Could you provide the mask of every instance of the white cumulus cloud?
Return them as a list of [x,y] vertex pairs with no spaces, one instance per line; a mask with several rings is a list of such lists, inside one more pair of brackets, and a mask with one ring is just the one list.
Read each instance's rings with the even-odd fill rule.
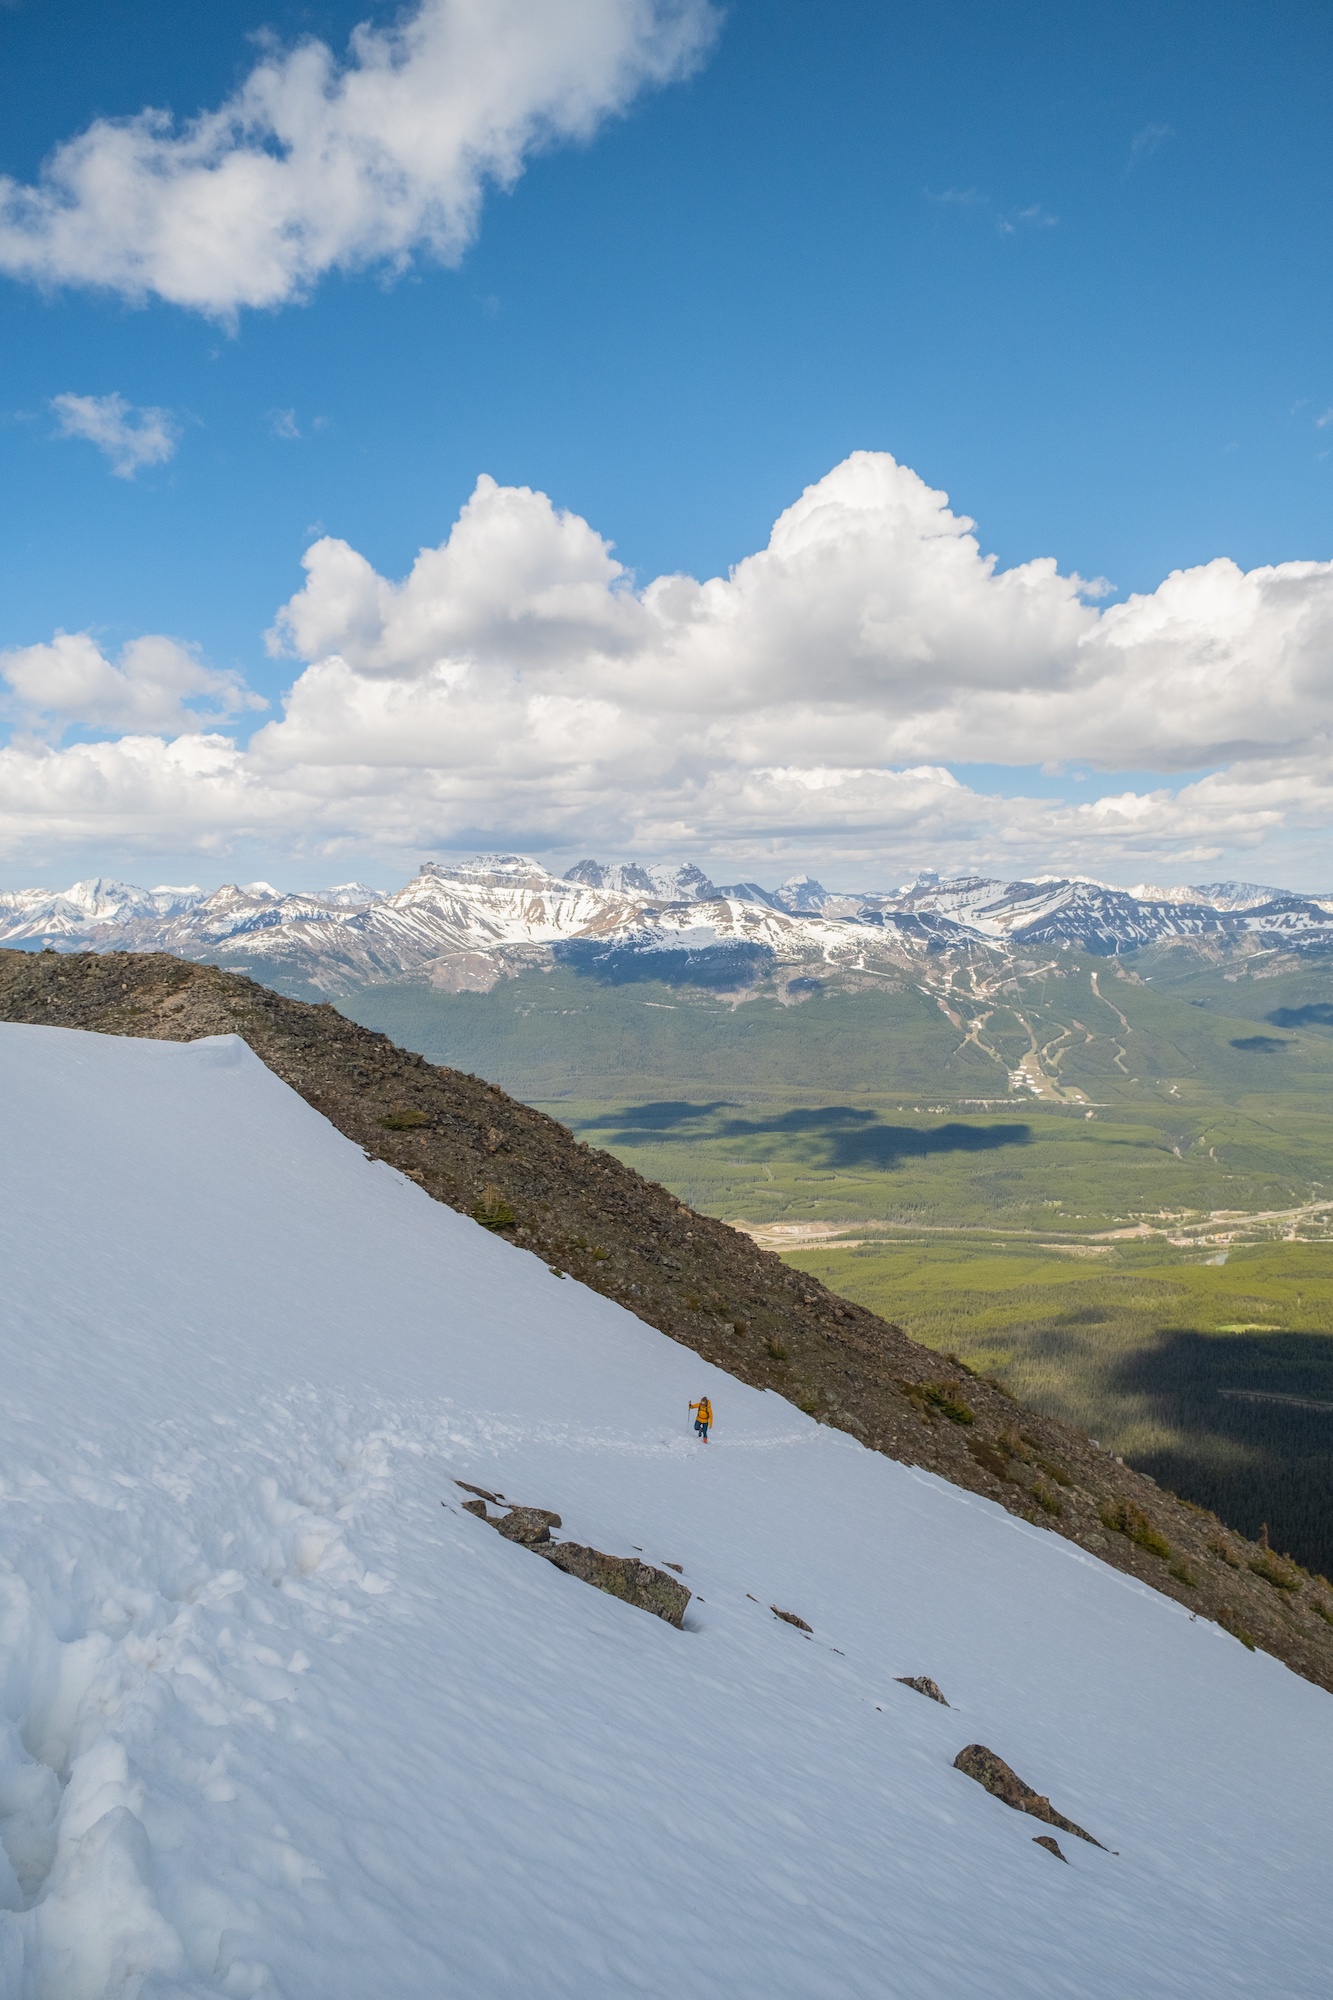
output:
[[[1333,563],[1298,562],[1244,572],[1225,558],[1171,576],[1156,590],[1098,610],[1105,586],[1062,574],[1048,557],[1002,571],[943,495],[885,454],[857,453],[812,487],[778,519],[766,547],[720,578],[661,577],[636,590],[604,539],[539,493],[482,479],[446,542],[423,552],[401,583],[383,578],[347,543],[325,537],[306,553],[307,584],[278,615],[271,643],[311,663],[292,691],[286,720],[265,732],[271,745],[329,729],[351,701],[362,733],[394,733],[410,708],[404,754],[445,758],[467,715],[506,716],[506,755],[524,738],[551,742],[554,717],[576,707],[585,751],[594,713],[615,749],[640,739],[658,755],[733,756],[738,763],[991,762],[1188,771],[1234,759],[1295,751],[1333,722]],[[427,750],[421,710],[438,718]]]
[[35,838],[47,851],[54,846],[85,847],[90,838],[105,849],[151,853],[184,847],[203,854],[227,851],[237,837],[293,823],[298,802],[253,795],[236,745],[219,736],[191,735],[169,740],[151,736],[125,736],[114,742],[75,744],[63,749],[11,745],[0,750],[0,851],[21,852]]
[[0,678],[11,692],[5,707],[24,730],[42,738],[57,738],[73,727],[109,731],[159,731],[172,735],[200,730],[267,704],[246,689],[239,674],[209,668],[192,649],[162,635],[145,635],[126,644],[116,661],[109,659],[89,633],[57,633],[51,642],[0,652]]
[[415,10],[390,27],[359,26],[343,64],[317,39],[265,55],[230,99],[182,125],[157,108],[127,119],[100,119],[54,151],[35,186],[0,177],[0,270],[40,284],[102,287],[135,301],[153,296],[227,320],[243,307],[273,307],[306,295],[324,273],[376,265],[402,267],[417,251],[455,262],[473,237],[486,186],[510,187],[533,151],[560,140],[585,140],[645,88],[684,76],[705,55],[718,26],[710,0],[421,0]]
[[[101,799],[119,828],[132,825],[135,787],[143,794],[142,838],[178,813],[173,849],[242,837],[394,853],[475,844],[706,856],[752,868],[824,861],[868,879],[912,865],[1116,873],[1139,879],[1277,842],[1317,874],[1333,815],[1333,563],[1296,562],[1243,571],[1224,558],[1170,576],[1154,591],[1105,605],[1105,586],[1065,574],[1047,557],[1003,570],[947,498],[886,454],[857,453],[804,492],[779,518],[765,546],[722,576],[633,578],[595,527],[536,491],[481,479],[448,536],[400,578],[384,577],[349,543],[325,536],[305,554],[306,583],[278,613],[269,644],[297,664],[281,710],[240,748],[214,730],[185,752],[170,723],[149,719],[152,700],[187,704],[197,732],[205,693],[219,706],[245,698],[239,688],[120,695],[90,652],[60,681],[45,648],[10,656],[4,669],[17,696],[61,716],[122,714],[123,743],[14,746],[0,834],[12,846],[73,824],[84,800],[83,844],[98,838]],[[1149,785],[1089,784],[1087,802],[986,792],[964,781],[971,764],[1163,773]]]
[[85,439],[103,452],[116,476],[131,479],[140,468],[165,463],[173,456],[179,441],[179,429],[170,412],[159,407],[131,405],[119,392],[98,396],[64,392],[51,399],[51,408],[56,418],[58,437]]

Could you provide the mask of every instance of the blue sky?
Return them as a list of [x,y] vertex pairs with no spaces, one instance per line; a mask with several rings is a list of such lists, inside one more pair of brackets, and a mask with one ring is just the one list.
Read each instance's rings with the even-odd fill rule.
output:
[[[8,881],[59,880],[72,869],[390,879],[410,857],[480,842],[573,852],[686,851],[770,877],[801,865],[870,881],[926,864],[1072,868],[1124,880],[1239,872],[1329,886],[1322,741],[1328,725],[1333,381],[1328,265],[1333,18],[1324,6],[736,4],[710,22],[701,0],[560,0],[572,35],[630,34],[643,81],[593,96],[585,136],[530,146],[511,188],[487,191],[474,232],[451,263],[411,238],[393,268],[359,250],[258,310],[221,295],[193,304],[99,275],[87,246],[59,261],[26,214],[0,246],[4,368],[0,650],[20,660],[0,802]],[[391,581],[447,537],[480,476],[545,495],[615,545],[611,599],[677,571],[708,580],[764,548],[775,519],[854,452],[888,454],[967,517],[1001,572],[1040,559],[1113,588],[1082,603],[1088,619],[1197,565],[1317,565],[1240,597],[1225,578],[1196,592],[1163,660],[1159,615],[1109,633],[1094,695],[1079,705],[1093,629],[1047,623],[990,660],[980,572],[976,635],[949,638],[923,598],[914,543],[881,550],[915,620],[853,687],[825,647],[859,658],[875,563],[857,558],[810,650],[773,668],[713,649],[681,668],[683,637],[564,634],[538,649],[565,702],[618,706],[595,759],[571,755],[568,719],[529,730],[521,773],[453,753],[458,655],[476,682],[535,680],[533,657],[432,599],[430,643],[350,665],[355,685],[305,684],[323,705],[303,739],[274,735],[284,694],[352,641],[321,613],[316,640],[272,658],[263,636],[303,582],[302,552],[330,536]],[[261,61],[318,37],[342,64],[358,19],[389,32],[416,11],[219,3],[198,20],[163,5],[19,1],[0,12],[0,166],[19,191],[91,123],[164,107],[182,121],[223,104]],[[123,647],[163,634],[270,703],[210,726],[238,745],[267,728],[263,753],[238,776],[175,772],[171,796],[68,754],[196,728],[217,687],[153,699],[57,696],[67,666],[45,652],[57,632],[84,633],[124,680]],[[396,677],[419,722],[431,674],[435,761],[398,757],[363,704]],[[1042,804],[1128,794],[1158,804],[1078,824]],[[869,772],[948,771],[961,787],[892,786],[877,808]],[[654,70],[645,16],[660,37],[688,25],[694,53]],[[542,13],[541,0],[505,0],[512,60]],[[854,532],[886,533],[903,495],[877,487]],[[692,675],[735,685],[702,737]],[[393,794],[393,812],[338,811],[353,766],[367,798]],[[666,676],[671,719],[645,717],[643,684]],[[777,789],[816,738],[820,778]],[[122,422],[121,464],[82,433]],[[845,544],[783,589],[820,589]],[[429,0],[436,16],[473,14],[481,0]],[[1136,731],[1124,717],[1146,707],[1173,725]],[[958,720],[971,688],[986,714],[971,731]],[[122,266],[140,251],[127,196]],[[938,532],[914,488],[918,541]],[[940,675],[962,691],[941,721]],[[146,463],[123,459],[147,424]],[[461,736],[487,727],[474,700]]]

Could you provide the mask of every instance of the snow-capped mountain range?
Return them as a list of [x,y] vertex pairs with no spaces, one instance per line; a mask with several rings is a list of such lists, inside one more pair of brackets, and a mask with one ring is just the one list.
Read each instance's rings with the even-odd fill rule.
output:
[[387,894],[355,882],[316,892],[282,892],[265,881],[206,892],[195,886],[146,889],[98,878],[58,892],[32,889],[0,893],[0,944],[29,948],[164,951],[252,972],[270,983],[335,993],[390,979],[419,977],[444,990],[486,989],[507,972],[564,961],[617,976],[696,979],[712,986],[744,985],[763,973],[788,976],[813,967],[853,975],[919,964],[924,954],[1072,949],[1110,956],[1173,940],[1215,951],[1321,951],[1333,947],[1333,899],[1238,882],[1124,889],[1080,877],[1005,882],[987,877],[942,878],[929,872],[893,891],[838,892],[799,874],[772,891],[750,881],[718,886],[695,865],[581,862],[560,876],[526,856],[492,855],[457,864],[427,863],[404,888]]

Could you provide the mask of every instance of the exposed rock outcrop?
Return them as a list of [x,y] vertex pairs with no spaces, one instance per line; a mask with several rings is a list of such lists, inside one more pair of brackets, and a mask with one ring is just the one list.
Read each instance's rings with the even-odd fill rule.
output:
[[561,1515],[543,1509],[517,1506],[511,1508],[506,1517],[492,1524],[503,1537],[530,1548],[540,1548],[544,1553],[550,1541],[550,1529],[562,1527]]
[[692,1592],[674,1577],[633,1557],[618,1557],[575,1542],[552,1542],[549,1531],[562,1527],[561,1515],[546,1509],[505,1504],[508,1511],[498,1519],[490,1515],[486,1501],[498,1499],[460,1479],[455,1483],[479,1497],[462,1503],[464,1510],[496,1529],[499,1534],[541,1556],[563,1571],[608,1594],[645,1610],[680,1629]]
[[992,1795],[1007,1805],[1067,1832],[1099,1848],[1104,1846],[1084,1829],[1055,1810],[1047,1797],[1036,1792],[1021,1779],[1006,1762],[984,1745],[972,1744],[965,1747],[954,1760],[954,1767],[978,1782]]
[[692,1593],[674,1577],[633,1557],[618,1557],[572,1542],[554,1542],[536,1547],[534,1551],[567,1573],[615,1597],[646,1610],[680,1629]]
[[904,1685],[946,1707],[950,1705],[937,1684],[932,1678],[925,1676],[902,1676],[897,1678],[898,1683]]

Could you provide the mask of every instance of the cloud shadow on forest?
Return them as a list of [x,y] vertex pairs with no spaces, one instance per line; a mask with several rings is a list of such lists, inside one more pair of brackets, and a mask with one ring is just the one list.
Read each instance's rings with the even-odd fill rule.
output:
[[1284,1028],[1300,1028],[1314,1026],[1333,1026],[1333,1004],[1320,1002],[1294,1007],[1279,1007],[1264,1017],[1271,1025]]
[[1173,1443],[1132,1461],[1171,1490],[1216,1512],[1226,1523],[1254,1537],[1266,1521],[1272,1546],[1322,1574],[1333,1571],[1333,1335],[1314,1332],[1225,1334],[1178,1328],[1160,1330],[1152,1341],[1119,1358],[1110,1378],[1112,1388],[1138,1399],[1142,1411],[1175,1434]]
[[[669,1101],[644,1104],[586,1122],[579,1129],[613,1131],[627,1142],[644,1135],[701,1139],[794,1141],[792,1157],[832,1170],[871,1167],[892,1171],[907,1160],[959,1153],[982,1154],[1031,1143],[1033,1132],[1028,1124],[978,1125],[953,1120],[933,1128],[885,1124],[872,1109],[843,1105],[797,1108],[768,1117],[719,1119],[703,1130],[703,1121],[730,1107],[725,1101],[701,1105]],[[780,1148],[769,1148],[772,1158]]]
[[747,941],[686,945],[675,948],[612,943],[594,939],[561,940],[552,947],[554,961],[579,975],[596,980],[599,984],[614,986],[650,983],[672,986],[689,986],[716,992],[744,990],[771,973],[775,958],[771,948]]
[[717,1100],[699,1104],[681,1100],[647,1102],[623,1111],[613,1111],[579,1123],[579,1131],[614,1130],[630,1135],[640,1132],[668,1132],[710,1117],[720,1110],[734,1108],[730,1100]]

